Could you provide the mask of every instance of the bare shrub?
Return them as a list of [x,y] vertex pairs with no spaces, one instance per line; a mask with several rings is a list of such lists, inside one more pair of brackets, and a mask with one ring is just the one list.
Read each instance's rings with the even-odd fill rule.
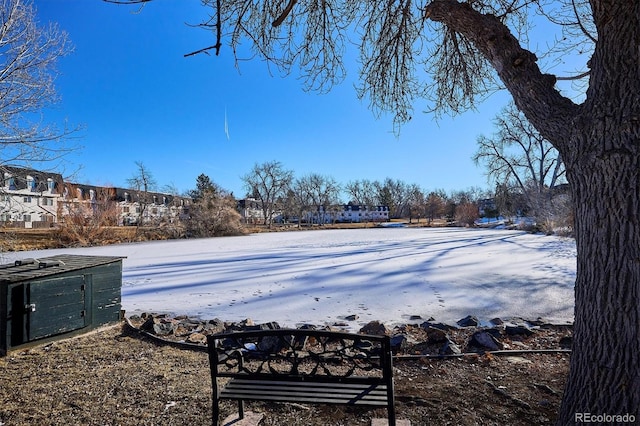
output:
[[472,226],[478,218],[479,216],[478,206],[474,203],[468,202],[463,202],[456,207],[455,212],[455,220],[458,225],[467,226]]
[[118,213],[115,203],[97,204],[89,204],[76,203],[66,205],[63,221],[59,222],[55,232],[56,237],[62,246],[82,246],[82,247],[106,244],[116,242],[118,238],[112,228],[117,223]]

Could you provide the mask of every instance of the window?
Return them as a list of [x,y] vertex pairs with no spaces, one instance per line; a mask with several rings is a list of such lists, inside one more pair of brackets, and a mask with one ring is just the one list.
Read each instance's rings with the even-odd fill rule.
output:
[[30,196],[27,196],[23,197],[23,202],[26,203],[31,203],[32,201],[32,197]]
[[122,211],[125,213],[129,213],[129,208],[130,207],[126,206],[122,208]]
[[26,214],[24,215],[23,216],[23,221],[27,222],[31,222],[31,215],[27,214]]

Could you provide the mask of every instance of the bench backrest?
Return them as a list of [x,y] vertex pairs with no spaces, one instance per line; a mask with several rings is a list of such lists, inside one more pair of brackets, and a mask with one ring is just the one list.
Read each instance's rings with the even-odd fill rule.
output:
[[305,380],[319,380],[331,382],[353,381],[391,384],[392,376],[392,358],[389,336],[378,336],[306,329],[276,329],[225,333],[208,336],[208,347],[212,379],[219,377],[258,377],[263,376]]

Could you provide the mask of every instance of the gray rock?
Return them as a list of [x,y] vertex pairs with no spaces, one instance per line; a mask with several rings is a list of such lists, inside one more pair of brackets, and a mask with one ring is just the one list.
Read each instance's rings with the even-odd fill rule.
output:
[[239,325],[244,326],[253,326],[255,325],[254,321],[250,318],[247,318],[239,323],[241,324]]
[[200,333],[192,333],[187,337],[186,341],[190,343],[201,344],[205,344],[206,342],[206,336]]
[[386,335],[390,333],[390,330],[382,323],[378,321],[371,321],[360,329],[360,333],[364,334],[375,335]]
[[565,336],[561,338],[560,338],[559,342],[560,348],[565,349],[571,349],[573,341],[572,336]]
[[439,329],[445,331],[455,329],[455,327],[442,323],[428,321],[421,323],[420,327],[424,329],[433,328]]
[[169,335],[173,333],[173,326],[171,323],[165,322],[161,322],[163,323],[157,323],[153,325],[153,333],[159,336],[164,336]]
[[251,323],[248,323],[242,327],[246,331],[272,330],[280,329],[279,323],[275,322],[270,322],[266,323],[256,324],[251,321]]
[[261,324],[260,325],[260,329],[265,330],[276,330],[281,328],[279,324],[280,323],[274,322],[276,321],[273,321]]
[[458,346],[453,342],[449,340],[447,340],[443,346],[440,349],[439,353],[442,355],[454,355],[461,354],[462,352]]
[[509,335],[522,335],[529,336],[533,334],[535,332],[526,326],[522,325],[516,325],[514,326],[506,326],[505,328],[505,332]]
[[478,326],[479,322],[477,317],[469,315],[466,317],[461,319],[456,323],[461,327],[474,327]]
[[303,324],[297,328],[305,330],[316,330],[317,328],[315,325],[311,324]]
[[492,351],[496,351],[502,349],[503,345],[490,333],[486,331],[482,330],[474,333],[470,338],[468,344],[470,346],[474,346],[479,348],[488,350]]
[[[140,327],[141,330],[149,332],[153,332],[155,323],[153,316],[146,316],[146,318],[144,322]],[[145,318],[144,316],[141,318]]]
[[209,321],[204,324],[203,325],[203,331],[207,334],[216,334],[221,333],[225,331],[225,326],[224,322],[221,322]]
[[193,332],[195,331],[192,328],[188,327],[181,323],[179,323],[175,326],[173,334],[177,337],[183,337],[187,336]]
[[391,337],[391,348],[394,350],[398,350],[406,348],[409,344],[409,342],[407,336],[402,334],[398,334]]
[[427,339],[429,344],[438,343],[443,343],[449,340],[447,335],[445,331],[441,329],[433,327],[426,328]]

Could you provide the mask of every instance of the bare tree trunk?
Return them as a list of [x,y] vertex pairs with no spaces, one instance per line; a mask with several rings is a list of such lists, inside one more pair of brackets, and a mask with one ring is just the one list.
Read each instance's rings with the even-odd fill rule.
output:
[[578,248],[574,342],[570,371],[558,424],[573,424],[577,420],[576,413],[586,413],[616,415],[633,414],[636,421],[640,420],[640,364],[637,357],[640,352],[640,113],[638,68],[640,37],[640,5],[636,2],[591,2],[599,37],[591,63],[590,84],[582,116],[574,120],[574,132],[562,154],[565,160],[575,205],[576,243]]
[[599,125],[593,125],[600,133],[600,155],[581,155],[579,162],[571,165],[569,178],[575,203],[575,221],[578,258],[575,300],[574,342],[569,376],[558,421],[559,425],[575,424],[583,413],[617,415],[631,414],[640,420],[640,364],[636,361],[640,348],[640,161],[637,131],[621,130],[616,136],[607,125],[607,119],[603,119]]

